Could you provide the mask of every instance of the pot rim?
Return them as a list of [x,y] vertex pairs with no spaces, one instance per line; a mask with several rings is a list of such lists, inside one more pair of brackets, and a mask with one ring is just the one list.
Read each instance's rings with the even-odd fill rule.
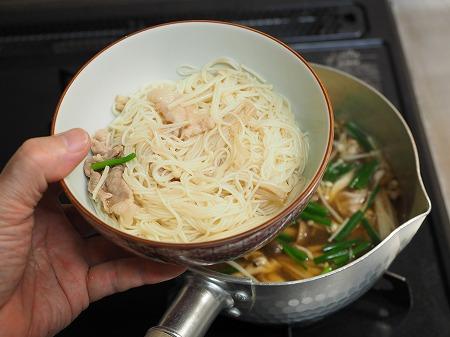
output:
[[277,286],[294,285],[312,282],[344,271],[363,261],[373,254],[406,227],[417,220],[426,216],[431,210],[431,202],[424,185],[421,174],[419,157],[416,144],[411,131],[405,120],[396,107],[381,93],[374,87],[350,74],[332,67],[318,64],[311,63],[313,68],[320,68],[333,71],[354,80],[360,84],[371,90],[385,102],[398,118],[406,131],[413,149],[416,167],[417,181],[420,188],[426,200],[427,205],[425,211],[414,216],[403,223],[396,228],[381,242],[375,247],[363,255],[347,264],[326,274],[316,276],[306,279],[282,282],[266,282],[256,283],[246,278],[239,278],[209,270],[204,267],[194,267],[189,269],[195,272],[199,272],[207,277],[212,277],[217,276],[222,280],[235,283],[244,284],[251,284],[251,286]]

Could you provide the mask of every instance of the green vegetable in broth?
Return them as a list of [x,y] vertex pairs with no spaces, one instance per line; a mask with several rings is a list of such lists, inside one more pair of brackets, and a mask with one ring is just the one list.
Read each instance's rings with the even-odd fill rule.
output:
[[353,169],[357,167],[357,164],[353,162],[341,162],[337,161],[328,165],[323,178],[326,181],[334,182],[344,175],[349,172]]
[[[241,277],[248,277],[263,282],[279,282],[303,279],[328,273],[343,266],[366,253],[381,241],[381,237],[385,237],[386,223],[394,213],[385,212],[381,225],[373,204],[379,192],[388,189],[389,183],[395,179],[382,153],[377,152],[374,159],[375,143],[355,122],[351,121],[344,124],[336,123],[335,140],[332,156],[332,161],[328,166],[316,192],[301,214],[272,241],[266,246],[235,261],[241,269],[231,268],[220,269],[221,265],[211,267],[219,271]],[[394,203],[397,201],[389,195],[400,195],[399,190],[394,193],[383,193],[383,202]],[[349,175],[343,180],[344,175],[354,170],[353,176]],[[381,227],[384,231],[384,236],[380,232]],[[389,223],[396,223],[394,218]]]
[[278,240],[280,240],[287,243],[294,242],[295,240],[295,238],[286,233],[283,232],[281,233],[277,236]]
[[366,218],[363,218],[361,223],[364,228],[369,236],[373,244],[377,244],[381,241],[379,236],[375,229],[374,228]]
[[367,187],[369,183],[377,169],[378,165],[379,165],[378,160],[374,159],[373,160],[363,164],[356,174],[352,181],[351,180],[350,187],[353,188],[358,189],[362,189]]
[[320,216],[328,216],[329,214],[329,210],[325,207],[318,203],[319,202],[310,201],[307,206],[306,205],[305,211],[311,214],[316,214]]
[[374,148],[368,136],[356,123],[352,122],[347,122],[345,125],[346,130],[349,135],[356,140],[363,149],[367,151],[372,151]]
[[308,260],[308,257],[306,253],[298,249],[291,245],[280,240],[278,241],[282,247],[283,251],[296,262],[302,266],[303,268],[307,269],[306,264],[305,266],[304,261]]
[[328,244],[323,247],[322,251],[325,252],[337,251],[351,247],[359,243],[361,243],[361,239],[353,239],[355,240],[351,240],[338,242]]
[[307,221],[310,220],[322,225],[329,226],[331,225],[331,219],[318,215],[310,213],[306,211],[304,211],[300,214],[300,218]]

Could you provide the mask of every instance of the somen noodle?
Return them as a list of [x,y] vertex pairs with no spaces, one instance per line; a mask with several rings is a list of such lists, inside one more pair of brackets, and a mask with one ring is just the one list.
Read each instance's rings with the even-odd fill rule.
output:
[[[297,126],[288,100],[274,91],[272,85],[266,83],[251,71],[229,59],[223,58],[205,65],[199,70],[192,67],[179,67],[182,79],[153,83],[128,96],[117,96],[113,110],[117,116],[107,129],[98,131],[92,140],[93,157],[86,159],[85,172],[90,179],[88,189],[92,194],[97,212],[112,225],[127,233],[149,239],[167,242],[195,242],[219,239],[243,232],[268,220],[285,207],[291,190],[303,184],[302,174],[308,155],[307,139]],[[98,163],[112,158],[122,164],[112,166]],[[97,171],[89,165],[96,162],[106,169]],[[120,159],[134,153],[135,159]]]

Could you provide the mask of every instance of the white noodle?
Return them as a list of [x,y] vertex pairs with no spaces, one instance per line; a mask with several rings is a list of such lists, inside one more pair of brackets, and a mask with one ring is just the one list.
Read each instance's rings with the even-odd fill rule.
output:
[[343,221],[341,225],[339,225],[335,232],[328,238],[328,242],[332,242],[334,239],[340,232],[344,227],[348,220],[348,219],[348,218],[344,220],[346,221]]
[[325,197],[322,193],[320,187],[317,190],[319,198],[327,209],[328,209],[333,217],[341,224],[342,224],[343,220],[341,216],[339,214],[328,202]]
[[295,247],[302,251],[306,253],[309,259],[311,260],[315,257],[314,256],[310,250],[304,247],[297,244],[295,244]]
[[97,195],[105,181],[109,172],[110,167],[108,166],[106,166],[102,173],[101,177],[100,177],[99,181],[95,187],[92,193],[92,197],[95,201],[97,196]]
[[250,279],[254,282],[259,283],[259,281],[244,268],[238,263],[233,261],[227,261],[226,263],[237,270],[238,271],[244,276]]
[[362,159],[372,157],[379,157],[380,155],[380,151],[373,151],[369,152],[351,155],[343,155],[342,154],[341,159],[345,161],[350,161]]
[[[306,163],[308,150],[307,138],[297,126],[288,101],[274,91],[258,77],[230,59],[221,58],[197,70],[191,66],[185,66],[178,69],[183,78],[174,82],[167,81],[148,85],[131,95],[124,109],[109,126],[108,130],[113,133],[110,145],[124,145],[124,153],[136,152],[136,159],[127,163],[123,178],[133,192],[135,202],[139,207],[135,214],[132,226],[124,226],[119,222],[119,228],[126,232],[135,233],[144,238],[168,242],[195,242],[219,239],[243,232],[264,222],[280,211],[292,197],[289,192],[305,183],[302,174]],[[178,97],[169,104],[169,109],[178,106],[195,106],[199,113],[206,113],[214,119],[215,127],[188,139],[179,139],[179,132],[189,121],[167,124],[154,105],[146,99],[150,90],[163,87],[177,91]]]

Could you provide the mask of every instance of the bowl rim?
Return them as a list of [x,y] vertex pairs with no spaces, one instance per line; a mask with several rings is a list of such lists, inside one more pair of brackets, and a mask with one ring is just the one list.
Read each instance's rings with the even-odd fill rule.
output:
[[313,69],[299,53],[285,43],[266,33],[247,26],[231,22],[215,20],[179,20],[164,23],[144,28],[128,34],[114,41],[103,48],[83,64],[77,71],[67,85],[60,97],[57,104],[53,115],[50,134],[55,135],[56,122],[60,111],[60,107],[68,91],[81,72],[93,61],[99,56],[120,42],[131,37],[150,30],[163,27],[183,24],[200,23],[229,26],[253,32],[259,34],[262,38],[267,38],[280,45],[290,52],[303,63],[318,83],[326,102],[329,121],[328,139],[325,153],[319,167],[305,189],[282,211],[263,223],[246,231],[225,238],[208,241],[185,243],[180,243],[157,241],[147,239],[131,235],[109,225],[100,219],[92,215],[77,199],[66,184],[64,178],[60,182],[63,190],[70,201],[80,213],[92,223],[101,228],[101,231],[106,231],[132,241],[135,241],[158,248],[173,248],[186,250],[215,247],[235,242],[245,238],[257,232],[265,229],[292,213],[295,208],[310,194],[314,191],[314,187],[320,182],[332,151],[334,132],[334,115],[332,105],[328,94],[323,84]]

